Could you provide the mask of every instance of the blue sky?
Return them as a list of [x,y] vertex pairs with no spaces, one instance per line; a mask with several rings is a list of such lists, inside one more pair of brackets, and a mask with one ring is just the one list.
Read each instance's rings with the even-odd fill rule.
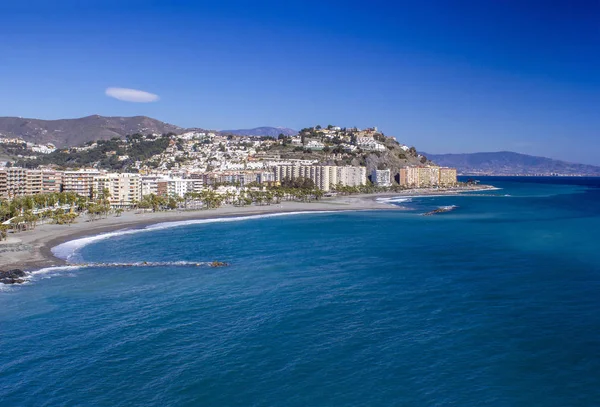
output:
[[[366,127],[375,125],[402,142],[432,153],[510,150],[600,165],[600,1],[394,1],[181,1],[90,1],[2,2],[0,17],[0,115],[50,119],[79,117],[93,114],[126,116],[145,115],[185,127],[195,126],[216,129],[246,128],[266,125],[300,128],[317,124]],[[110,87],[133,88],[160,96],[152,103],[132,103],[108,97],[104,91]]]

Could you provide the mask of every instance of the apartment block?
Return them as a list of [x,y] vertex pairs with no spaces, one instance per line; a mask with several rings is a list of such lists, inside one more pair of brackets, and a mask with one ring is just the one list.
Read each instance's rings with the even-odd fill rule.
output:
[[43,181],[42,183],[43,178],[41,170],[26,170],[26,189],[25,194],[28,195],[38,194],[42,193],[43,188],[42,187]]
[[62,191],[63,177],[63,172],[59,171],[55,171],[43,170],[42,173],[42,193],[57,193]]
[[152,195],[158,195],[158,181],[162,180],[164,177],[153,175],[146,176],[141,176],[141,196]]
[[274,167],[273,171],[274,175],[274,181],[281,182],[287,178],[292,179],[301,178],[307,178],[312,180],[316,187],[324,191],[329,191],[332,185],[357,186],[366,184],[366,169],[363,167],[341,166],[300,165],[279,165]]
[[399,174],[399,185],[407,187],[417,187],[419,182],[419,172],[417,167],[405,167],[400,169]]
[[94,184],[94,177],[100,175],[100,171],[90,170],[81,170],[77,171],[65,171],[63,175],[63,192],[72,192],[85,197],[91,198]]
[[183,197],[189,192],[199,192],[193,188],[198,181],[194,179],[172,178],[162,179],[157,181],[157,195],[164,196],[179,197]]
[[371,178],[372,183],[377,186],[388,187],[392,185],[391,174],[391,173],[390,169],[378,170],[377,169],[372,171]]
[[455,168],[451,168],[443,167],[439,169],[439,184],[442,186],[449,186],[456,185],[457,183],[457,172]]
[[135,202],[140,200],[142,196],[142,184],[140,174],[122,173],[111,173],[94,176],[93,183],[93,195],[97,196],[107,190],[109,194],[109,202],[112,207],[124,208],[131,207]]
[[7,185],[7,175],[6,171],[2,170],[0,170],[0,198],[2,199],[6,199],[8,198]]
[[8,198],[11,199],[18,196],[22,196],[26,194],[27,190],[27,170],[23,168],[15,167],[4,168],[6,175],[6,193]]
[[366,185],[367,176],[365,167],[343,166],[333,167],[337,174],[337,181],[336,185],[340,184],[344,186],[361,186]]
[[439,185],[439,167],[433,166],[429,166],[425,167],[417,167],[418,171],[418,187],[426,187],[435,186]]

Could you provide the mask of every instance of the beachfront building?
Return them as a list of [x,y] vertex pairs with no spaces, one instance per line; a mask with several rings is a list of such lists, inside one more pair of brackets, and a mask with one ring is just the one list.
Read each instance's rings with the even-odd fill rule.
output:
[[386,169],[380,170],[376,169],[372,171],[371,177],[371,181],[372,181],[374,185],[382,187],[388,187],[392,185],[391,178],[391,173],[390,169]]
[[434,166],[422,166],[414,167],[406,166],[408,167],[401,168],[398,175],[399,185],[406,187],[428,187],[441,186],[445,187],[452,186],[457,184],[457,173],[455,168],[440,167]]
[[85,197],[91,198],[94,184],[94,177],[100,175],[100,172],[96,170],[81,170],[77,171],[65,171],[63,174],[63,192],[72,192]]
[[25,195],[32,195],[42,193],[42,170],[27,170],[25,180],[26,178],[26,186]]
[[421,167],[418,167],[418,187],[430,187],[439,185],[440,173],[440,167],[434,166],[425,166]]
[[439,185],[442,186],[452,186],[457,184],[457,170],[454,168],[451,168],[443,167],[439,169]]
[[367,176],[365,167],[345,166],[338,166],[334,167],[336,171],[337,181],[336,185],[349,186],[361,186],[366,185]]
[[112,208],[129,208],[142,198],[141,178],[139,174],[125,173],[107,173],[95,176],[93,180],[93,197],[101,196],[106,190],[108,193],[108,200]]
[[11,199],[18,196],[22,196],[26,194],[27,186],[27,170],[23,168],[15,167],[4,168],[3,173],[4,171],[6,175],[6,192],[7,198]]
[[44,170],[30,170],[18,167],[9,167],[0,170],[0,197],[7,199],[11,199],[15,197],[44,193],[61,192],[62,188],[62,172],[58,171]]
[[366,167],[340,166],[312,165],[278,165],[273,168],[274,182],[281,182],[286,179],[307,178],[313,180],[315,187],[325,191],[330,191],[331,187],[340,184],[344,186],[358,186],[366,184]]
[[163,179],[165,177],[154,175],[145,175],[141,177],[141,196],[152,195],[158,195],[158,181]]
[[411,188],[412,187],[417,187],[419,179],[418,174],[418,167],[413,167],[407,166],[399,170],[399,185],[402,186]]
[[8,198],[7,185],[7,175],[6,171],[0,170],[0,198],[2,199],[6,199]]
[[166,178],[157,181],[157,195],[163,196],[176,197],[183,197],[189,192],[198,192],[193,186],[197,184],[197,180],[193,179],[175,178]]
[[46,170],[42,170],[42,193],[58,193],[62,191],[63,177],[63,172],[61,171]]

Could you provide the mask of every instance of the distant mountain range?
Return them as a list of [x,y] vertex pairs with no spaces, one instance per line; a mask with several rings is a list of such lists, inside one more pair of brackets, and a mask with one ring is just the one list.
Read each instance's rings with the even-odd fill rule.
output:
[[[145,116],[123,117],[110,117],[94,115],[86,117],[73,119],[45,120],[15,117],[0,117],[0,136],[21,138],[27,142],[41,144],[52,143],[58,147],[67,147],[81,145],[89,141],[119,137],[137,133],[145,134],[152,133],[162,134],[172,132],[178,134],[195,129],[186,129]],[[252,129],[226,130],[220,132],[223,133],[251,136],[267,136],[276,137],[280,134],[289,135],[297,134],[296,130],[280,127],[259,127]]]
[[276,137],[280,134],[284,134],[286,136],[292,136],[298,134],[297,131],[289,128],[279,127],[256,127],[258,128],[248,129],[226,130],[222,130],[221,133],[228,133],[237,135],[248,136],[265,136]]
[[81,145],[89,141],[119,137],[129,134],[142,133],[142,134],[155,133],[161,134],[170,132],[181,133],[185,129],[144,116],[126,117],[107,117],[95,115],[85,117],[74,119],[46,120],[12,117],[0,117],[0,134],[9,137],[19,137],[26,141],[41,144],[52,143],[59,147],[74,146]]
[[465,154],[433,154],[421,153],[438,165],[457,168],[459,174],[466,175],[550,175],[554,174],[561,175],[577,175],[600,176],[600,167],[589,165],[572,163],[543,157],[534,156],[512,152],[503,151],[501,152],[489,152]]

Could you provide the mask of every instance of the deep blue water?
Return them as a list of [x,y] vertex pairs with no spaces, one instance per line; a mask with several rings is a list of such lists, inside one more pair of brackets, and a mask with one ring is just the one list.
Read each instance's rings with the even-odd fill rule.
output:
[[[588,406],[600,405],[600,179],[568,178],[490,178],[484,180],[504,189],[458,197],[417,198],[400,204],[412,210],[301,215],[194,225],[119,236],[86,245],[73,258],[84,262],[181,261],[228,261],[231,267],[93,267],[40,274],[29,284],[0,290],[0,406]],[[431,208],[457,204],[453,212],[429,217],[419,216]]]

